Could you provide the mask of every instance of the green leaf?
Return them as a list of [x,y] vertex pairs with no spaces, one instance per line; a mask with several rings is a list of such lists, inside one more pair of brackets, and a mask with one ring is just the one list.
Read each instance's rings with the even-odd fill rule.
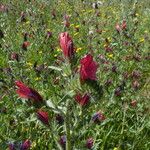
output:
[[54,70],[58,71],[62,71],[62,69],[58,67],[52,66],[48,66],[48,68]]

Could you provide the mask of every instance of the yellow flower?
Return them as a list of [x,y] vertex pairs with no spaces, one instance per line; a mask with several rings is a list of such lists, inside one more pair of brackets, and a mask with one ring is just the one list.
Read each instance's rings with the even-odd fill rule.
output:
[[113,54],[108,54],[109,59],[110,58],[113,58]]
[[90,13],[93,11],[91,10],[87,11]]
[[74,26],[74,24],[69,25],[72,26]]
[[39,81],[41,78],[40,77],[36,77],[35,80],[35,81]]
[[144,42],[145,40],[146,39],[142,38],[141,37],[140,42]]
[[148,33],[147,29],[146,31],[145,29],[144,33]]
[[79,25],[76,25],[75,28],[79,28]]
[[118,150],[120,149],[116,147],[112,150]]
[[31,62],[28,62],[26,63],[30,68],[33,64]]
[[80,52],[78,51],[82,50],[81,46],[80,48],[77,48],[76,52]]
[[57,57],[59,55],[55,54],[54,57]]
[[138,14],[137,12],[135,15],[136,17],[140,15]]
[[47,33],[48,32],[52,31],[50,29],[46,29]]
[[26,132],[30,129],[28,128],[24,128],[22,129],[24,133],[25,132]]
[[30,24],[30,21],[27,21],[26,24]]
[[58,52],[60,52],[61,50],[58,46],[56,50]]
[[109,37],[107,38],[110,43],[111,41],[111,37]]
[[75,36],[79,34],[79,33],[78,32],[73,35]]
[[42,51],[37,52],[40,54],[42,54]]

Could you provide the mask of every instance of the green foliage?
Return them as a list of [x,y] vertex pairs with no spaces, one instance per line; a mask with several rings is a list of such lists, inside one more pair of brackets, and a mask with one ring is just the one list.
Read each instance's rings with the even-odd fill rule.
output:
[[[12,142],[19,144],[27,138],[31,141],[31,149],[36,150],[46,150],[61,149],[59,142],[61,136],[67,134],[69,141],[73,150],[82,150],[86,149],[86,140],[91,137],[94,139],[93,150],[148,150],[150,146],[150,101],[149,103],[150,96],[149,92],[150,70],[150,55],[149,51],[150,47],[150,4],[148,1],[114,0],[103,0],[96,10],[92,6],[93,0],[87,1],[79,0],[75,1],[57,0],[50,1],[42,0],[34,1],[26,0],[22,1],[16,0],[1,0],[0,7],[0,38],[0,135],[0,149],[4,150],[8,148],[8,144]],[[37,109],[26,100],[19,98],[15,92],[16,88],[14,82],[20,80],[30,87],[37,90],[43,97],[45,104],[40,108],[45,110],[49,113],[50,123],[50,127],[44,126],[37,118],[36,113]],[[97,80],[92,82],[82,83],[79,76],[80,60],[84,55],[89,53],[93,55],[94,59],[99,65],[97,72]],[[68,31],[73,40],[76,52],[73,64],[65,59],[59,45],[58,37],[60,32]],[[90,103],[86,106],[81,107],[74,98],[77,93],[90,93]],[[92,115],[99,111],[105,115],[105,119],[98,124],[92,122]],[[118,33],[115,28],[117,22],[120,26],[124,19],[126,22],[126,29]],[[30,44],[26,50],[21,47],[25,39],[25,33],[27,33],[27,40]],[[64,26],[64,15],[69,15],[70,28]],[[61,114],[64,119],[65,123],[59,124],[56,118],[56,114]],[[19,61],[12,58],[12,53],[18,53]],[[131,105],[135,99],[137,105]],[[53,34],[48,38],[48,32]]]

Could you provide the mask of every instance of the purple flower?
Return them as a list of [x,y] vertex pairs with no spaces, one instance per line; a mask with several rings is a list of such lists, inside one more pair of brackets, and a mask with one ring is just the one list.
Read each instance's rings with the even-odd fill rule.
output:
[[66,145],[66,135],[62,135],[64,136],[61,136],[59,142],[61,146],[65,149]]
[[8,147],[8,150],[15,150],[15,145],[12,143],[10,143]]
[[55,120],[59,123],[57,124],[62,124],[64,121],[63,116],[62,116],[59,114],[57,114],[55,118],[57,119]]
[[89,149],[91,149],[93,146],[94,141],[93,138],[88,138],[86,142],[86,147]]
[[99,123],[105,120],[106,119],[104,115],[100,112],[96,112],[92,117],[92,121],[95,123]]
[[21,145],[20,150],[28,150],[30,148],[31,144],[31,143],[28,139],[24,141]]

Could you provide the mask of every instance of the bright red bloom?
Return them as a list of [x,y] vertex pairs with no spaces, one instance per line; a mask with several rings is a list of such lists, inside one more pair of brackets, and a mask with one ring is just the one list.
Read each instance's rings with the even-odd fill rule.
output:
[[93,56],[89,54],[87,55],[83,58],[80,60],[81,67],[80,68],[80,79],[84,81],[85,80],[89,79],[92,80],[96,80],[96,73],[98,66],[98,64],[97,63],[93,61]]
[[82,106],[84,106],[88,104],[90,99],[90,96],[88,94],[84,94],[83,97],[81,94],[77,94],[76,96],[75,94],[75,101],[81,105]]
[[59,40],[60,46],[64,54],[64,56],[70,59],[72,59],[74,55],[74,51],[75,53],[72,39],[69,35],[68,32],[62,32],[64,33],[60,33],[59,38]]
[[44,124],[47,125],[49,125],[49,117],[48,112],[40,110],[37,112],[37,116],[40,121]]
[[90,139],[87,139],[86,143],[86,147],[89,149],[91,149],[93,146],[94,141],[93,138],[88,138]]
[[17,94],[22,98],[31,99],[35,101],[33,102],[42,102],[43,100],[43,99],[39,93],[33,89],[27,86],[23,83],[20,81],[15,81],[15,83],[18,88],[16,91]]
[[27,150],[31,147],[31,143],[28,139],[24,141],[21,145],[21,146],[20,150]]

